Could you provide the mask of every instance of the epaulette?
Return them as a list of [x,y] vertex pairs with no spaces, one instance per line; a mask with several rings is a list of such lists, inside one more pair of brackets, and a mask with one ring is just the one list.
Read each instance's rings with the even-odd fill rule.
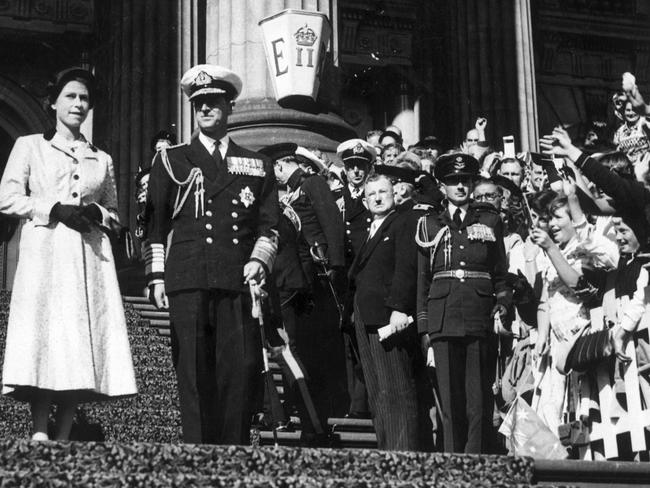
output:
[[413,210],[428,212],[432,212],[435,208],[434,206],[429,204],[424,203],[420,203],[413,206]]
[[[174,145],[165,147],[164,149],[167,151],[181,147],[189,145],[188,143],[181,143]],[[162,150],[158,150],[157,153],[158,153]]]

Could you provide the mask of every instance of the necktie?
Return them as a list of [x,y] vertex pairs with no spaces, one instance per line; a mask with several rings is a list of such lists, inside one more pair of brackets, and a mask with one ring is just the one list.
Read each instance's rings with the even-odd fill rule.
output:
[[457,208],[453,216],[453,221],[457,227],[460,227],[462,223],[461,213],[461,209],[459,208]]
[[212,153],[212,156],[215,161],[217,167],[220,167],[222,162],[222,158],[219,146],[220,146],[220,142],[219,141],[215,141],[214,149]]

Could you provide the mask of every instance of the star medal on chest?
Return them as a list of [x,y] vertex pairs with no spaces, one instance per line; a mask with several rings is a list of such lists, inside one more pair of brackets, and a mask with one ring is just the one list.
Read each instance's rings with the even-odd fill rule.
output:
[[255,197],[253,193],[250,188],[251,187],[246,186],[248,187],[243,188],[239,194],[240,200],[245,207],[247,208],[254,203],[255,199]]
[[492,228],[484,224],[478,223],[468,226],[467,231],[467,235],[469,240],[474,240],[496,242],[496,237]]

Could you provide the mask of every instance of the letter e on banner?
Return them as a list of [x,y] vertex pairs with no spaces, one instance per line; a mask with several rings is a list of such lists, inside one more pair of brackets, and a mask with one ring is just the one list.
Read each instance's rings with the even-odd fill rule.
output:
[[282,37],[271,42],[273,51],[273,55],[275,63],[276,72],[275,77],[280,76],[288,72],[288,65],[285,64],[283,69],[280,68],[280,59],[284,59],[284,55],[282,50],[282,46],[278,47],[278,44],[281,43],[284,45],[284,40]]

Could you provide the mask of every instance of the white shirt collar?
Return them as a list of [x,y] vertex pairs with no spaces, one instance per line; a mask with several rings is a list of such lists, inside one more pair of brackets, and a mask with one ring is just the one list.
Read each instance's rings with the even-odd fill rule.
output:
[[468,204],[466,204],[460,207],[458,207],[451,203],[448,203],[448,210],[451,217],[453,220],[454,213],[456,212],[456,208],[461,210],[461,222],[465,217],[467,212]]
[[394,210],[392,210],[392,211],[382,217],[373,220],[370,226],[369,237],[370,238],[372,238],[380,227],[384,221],[390,214],[394,212]]
[[210,137],[201,132],[200,131],[198,136],[199,140],[204,146],[209,153],[212,154],[216,143],[218,142],[219,146],[219,149],[222,159],[225,159],[226,155],[229,145],[229,137],[230,136],[226,135],[218,141],[216,139]]
[[356,199],[357,198],[363,195],[363,186],[359,187],[358,188],[353,186],[352,184],[348,183],[348,188],[352,197]]

